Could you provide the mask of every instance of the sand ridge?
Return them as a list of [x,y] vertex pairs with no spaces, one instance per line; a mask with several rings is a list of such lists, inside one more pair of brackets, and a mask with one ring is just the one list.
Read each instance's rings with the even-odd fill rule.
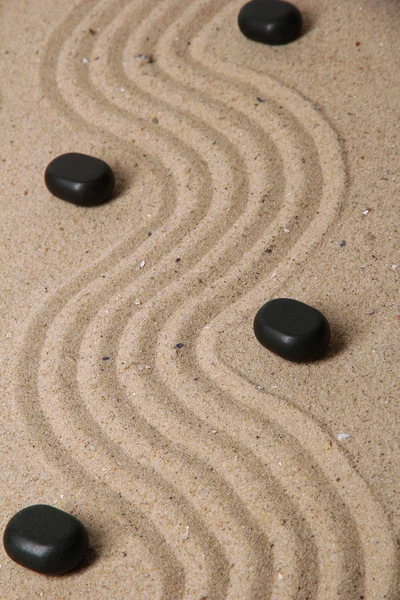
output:
[[[40,91],[42,102],[87,136],[107,141],[114,155],[150,162],[156,193],[139,209],[140,220],[128,212],[128,235],[53,291],[30,315],[19,336],[13,366],[13,394],[36,450],[83,493],[96,521],[96,506],[102,506],[101,519],[123,538],[132,538],[136,554],[110,562],[110,568],[129,574],[111,593],[97,588],[98,571],[108,567],[101,543],[98,558],[90,568],[60,583],[50,583],[47,596],[82,585],[94,597],[177,598],[394,598],[397,572],[395,535],[380,503],[323,422],[278,393],[257,388],[237,371],[219,339],[248,320],[246,342],[254,352],[264,352],[253,343],[249,318],[268,297],[280,295],[336,223],[349,194],[349,167],[339,134],[315,103],[271,76],[224,61],[206,51],[216,29],[227,20],[234,21],[241,2],[105,2],[79,2],[50,33],[40,60]],[[153,63],[136,57],[141,53],[156,58]],[[265,248],[273,248],[266,267]]]

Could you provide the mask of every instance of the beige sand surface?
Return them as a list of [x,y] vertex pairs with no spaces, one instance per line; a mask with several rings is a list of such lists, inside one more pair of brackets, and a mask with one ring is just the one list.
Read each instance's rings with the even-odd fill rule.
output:
[[[400,7],[397,0],[296,0],[307,21],[305,36],[289,46],[272,48],[248,41],[235,24],[242,2],[225,0],[3,0],[1,7],[0,116],[1,404],[1,529],[16,511],[32,503],[49,503],[76,514],[88,526],[92,546],[83,569],[62,578],[48,578],[16,566],[1,550],[0,600],[34,599],[191,600],[398,600],[400,513],[398,371],[399,177]],[[333,337],[327,356],[313,365],[287,363],[261,347],[252,334],[252,319],[263,302],[278,296],[298,298],[322,310],[332,323]],[[53,157],[68,151],[86,152],[105,159],[114,168],[118,181],[115,201],[95,209],[80,209],[50,196],[43,183],[44,168]]]

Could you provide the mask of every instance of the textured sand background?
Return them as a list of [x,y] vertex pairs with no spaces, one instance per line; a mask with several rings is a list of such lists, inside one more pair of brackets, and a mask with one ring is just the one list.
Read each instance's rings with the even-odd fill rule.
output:
[[[296,0],[306,19],[306,35],[291,45],[272,49],[242,37],[235,22],[242,2],[223,0],[81,0],[3,0],[1,7],[0,149],[1,371],[1,529],[21,507],[43,501],[76,514],[89,528],[92,548],[82,569],[62,578],[48,578],[23,569],[1,552],[0,599],[308,600],[398,600],[400,513],[398,372],[399,175],[400,9],[397,0]],[[295,297],[323,310],[333,326],[333,339],[325,359],[307,366],[288,363],[261,348],[251,332],[254,313],[266,301],[276,296]],[[85,152],[105,159],[114,168],[118,181],[115,201],[95,209],[81,209],[51,197],[43,183],[44,168],[53,157],[67,151]]]

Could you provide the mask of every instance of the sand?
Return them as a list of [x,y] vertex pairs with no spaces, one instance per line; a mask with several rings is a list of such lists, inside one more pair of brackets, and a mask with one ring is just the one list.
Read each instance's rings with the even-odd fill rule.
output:
[[[400,509],[398,384],[399,164],[400,12],[396,0],[296,0],[305,17],[305,35],[286,47],[269,47],[246,40],[235,25],[241,1],[20,0],[1,4],[0,155],[0,207],[2,284],[0,332],[1,390],[1,528],[19,508],[45,502],[77,515],[89,529],[91,548],[82,568],[62,578],[44,577],[16,565],[1,551],[0,599],[315,600],[400,599],[399,560]],[[332,324],[332,342],[324,358],[312,364],[291,364],[268,352],[253,337],[252,322],[258,307],[273,297],[294,297],[320,309]],[[117,173],[115,200],[95,209],[79,208],[51,197],[43,183],[44,167],[56,156],[74,150],[105,159]]]

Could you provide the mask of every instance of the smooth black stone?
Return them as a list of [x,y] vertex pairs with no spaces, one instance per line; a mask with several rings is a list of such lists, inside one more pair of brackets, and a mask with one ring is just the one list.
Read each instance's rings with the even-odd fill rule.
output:
[[108,200],[112,193],[115,181],[114,174],[109,165],[100,159],[79,153],[68,153],[55,158],[47,167],[45,173],[45,182],[48,189],[54,196],[80,206],[93,206],[101,204]]
[[288,360],[296,362],[306,362],[315,360],[322,355],[328,345],[330,337],[330,326],[324,315],[316,309],[296,300],[283,298],[271,300],[262,306],[257,313],[254,320],[254,332],[257,339],[267,349]]
[[274,45],[286,44],[295,40],[301,35],[302,25],[302,17],[300,11],[292,4],[283,0],[252,0],[241,8],[238,18],[238,24],[242,33],[251,40],[267,44]]
[[53,575],[61,575],[74,569],[81,561],[87,551],[89,542],[87,532],[83,524],[75,517],[63,511],[51,506],[42,504],[26,507],[14,515],[8,523],[4,531],[3,542],[5,550],[10,558],[22,566],[44,574]]

